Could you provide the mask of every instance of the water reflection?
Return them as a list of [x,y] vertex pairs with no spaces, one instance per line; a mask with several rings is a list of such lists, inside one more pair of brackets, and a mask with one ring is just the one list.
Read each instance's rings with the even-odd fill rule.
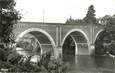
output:
[[85,56],[86,55],[73,56],[69,55],[68,57],[67,55],[65,59],[64,57],[64,62],[69,62],[70,64],[70,69],[67,71],[70,73],[115,73],[115,69],[114,71],[115,67],[115,59],[111,57],[107,56],[94,56],[96,57],[92,56],[87,56],[89,55]]

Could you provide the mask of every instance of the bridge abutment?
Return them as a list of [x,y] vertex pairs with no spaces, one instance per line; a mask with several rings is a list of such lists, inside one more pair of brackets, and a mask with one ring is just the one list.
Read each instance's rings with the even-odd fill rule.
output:
[[58,46],[55,48],[57,49],[56,54],[57,52],[57,58],[62,58],[62,47]]
[[89,51],[89,55],[95,55],[95,44],[90,44]]

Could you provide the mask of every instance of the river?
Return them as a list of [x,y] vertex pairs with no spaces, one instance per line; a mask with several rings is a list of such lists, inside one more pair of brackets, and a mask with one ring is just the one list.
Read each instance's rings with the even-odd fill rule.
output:
[[67,56],[63,59],[65,63],[66,62],[70,63],[70,64],[69,68],[67,72],[70,73],[115,73],[115,58],[113,58],[109,56],[86,56],[86,55],[72,56],[69,55]]

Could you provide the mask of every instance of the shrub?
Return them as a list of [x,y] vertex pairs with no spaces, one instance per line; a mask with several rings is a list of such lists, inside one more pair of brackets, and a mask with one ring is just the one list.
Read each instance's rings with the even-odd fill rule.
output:
[[66,73],[66,71],[68,67],[69,66],[60,59],[51,59],[51,53],[50,52],[46,53],[43,55],[41,57],[40,61],[39,61],[36,63],[34,63],[29,60],[32,56],[28,57],[27,61],[23,62],[19,62],[23,56],[22,56],[18,54],[14,51],[12,52],[10,52],[7,58],[7,61],[2,61],[1,59],[0,64],[0,71],[3,72],[3,71],[6,72],[32,72],[47,73]]

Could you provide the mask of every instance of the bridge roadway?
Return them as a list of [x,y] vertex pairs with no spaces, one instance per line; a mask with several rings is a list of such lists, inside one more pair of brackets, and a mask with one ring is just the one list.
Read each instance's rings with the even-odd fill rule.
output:
[[[81,44],[85,43],[85,44],[87,43],[88,48],[88,52],[87,55],[91,55],[93,51],[94,53],[95,49],[94,46],[96,45],[94,44],[96,39],[100,33],[104,30],[104,26],[100,25],[96,26],[97,25],[87,24],[70,24],[54,23],[48,23],[32,22],[18,22],[15,26],[14,30],[12,31],[14,32],[16,41],[17,41],[21,40],[19,39],[25,36],[23,35],[27,35],[28,33],[36,37],[38,40],[43,50],[44,48],[42,47],[46,46],[45,47],[49,45],[52,46],[49,48],[53,48],[54,52],[54,56],[57,57],[58,57],[58,56],[63,54],[62,49],[64,48],[62,48],[64,43],[65,43],[66,38],[69,36],[73,36],[74,43],[76,43],[76,51],[75,49],[76,55],[78,51],[79,52],[77,49],[78,49],[77,45],[81,43]],[[86,42],[81,42],[79,41],[80,42],[77,41],[79,37],[83,37]]]

